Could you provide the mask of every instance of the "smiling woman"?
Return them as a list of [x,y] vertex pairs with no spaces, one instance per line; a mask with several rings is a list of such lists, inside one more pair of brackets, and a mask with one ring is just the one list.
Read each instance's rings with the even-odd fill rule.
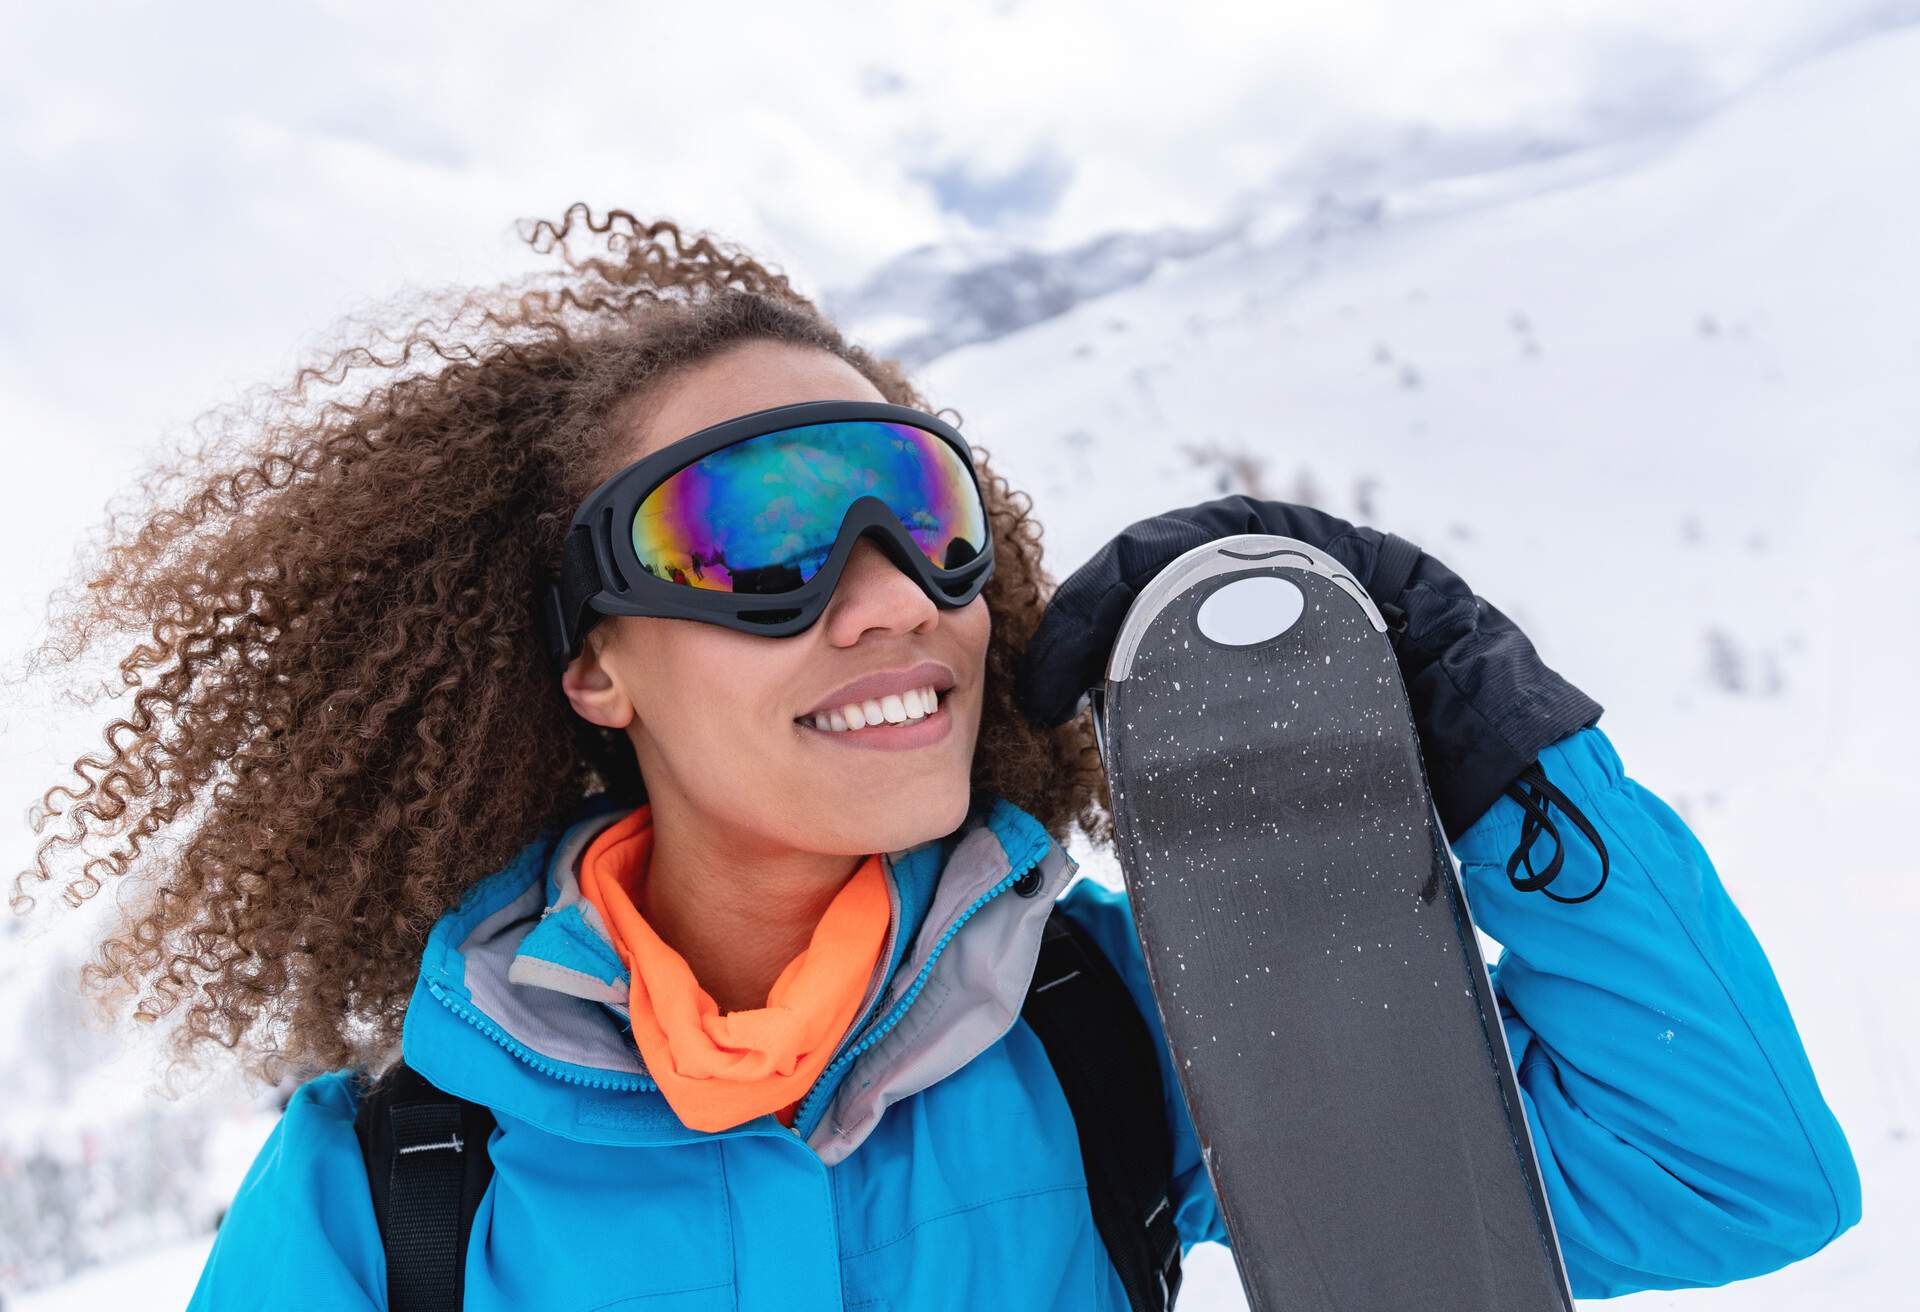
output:
[[[1073,1121],[1033,1031],[1015,1022],[1051,912],[1075,867],[1060,844],[1071,824],[1107,841],[1106,783],[1085,717],[1047,728],[1017,709],[1013,673],[1052,591],[1029,502],[923,402],[897,365],[849,342],[774,269],[673,223],[576,208],[525,233],[555,271],[424,307],[412,325],[342,348],[224,423],[225,444],[154,472],[141,517],[118,520],[40,655],[71,662],[122,633],[138,639],[116,653],[135,705],[38,819],[67,818],[14,881],[17,911],[50,885],[75,904],[124,879],[121,917],[89,967],[88,983],[172,1028],[177,1060],[237,1048],[259,1076],[303,1081],[223,1221],[193,1306],[587,1307],[646,1297],[652,1306],[830,1307],[866,1287],[876,1307],[1031,1283],[951,1244],[938,1219],[965,1216],[975,1242],[1022,1246],[1042,1226],[1048,1270],[1112,1308],[1126,1299],[1093,1219]],[[418,1271],[385,1269],[386,1168],[363,1164],[355,1114],[421,1079],[487,1117],[484,1234],[421,1304]],[[397,1152],[465,1151],[458,1126]],[[982,1158],[977,1127],[1018,1131]],[[610,1215],[623,1217],[618,1245],[591,1238]],[[1150,1109],[1171,1095],[1149,1066]]]
[[[841,398],[925,407],[897,365],[848,342],[779,272],[704,235],[579,206],[524,233],[562,268],[423,307],[411,326],[339,348],[246,413],[222,416],[224,445],[149,475],[150,510],[116,532],[71,593],[40,659],[73,662],[117,633],[142,636],[119,659],[135,703],[110,749],[75,764],[85,784],[47,790],[40,825],[67,818],[14,881],[16,910],[49,885],[75,904],[129,875],[124,923],[102,943],[92,982],[137,992],[142,1019],[175,1021],[179,1057],[206,1045],[245,1050],[262,1076],[374,1063],[394,1047],[430,926],[474,884],[587,797],[653,803],[660,837],[656,888],[696,883],[751,923],[786,922],[786,931],[750,952],[764,976],[863,855],[950,833],[975,800],[1002,796],[1052,829],[1101,823],[1099,766],[1084,722],[1053,732],[1023,721],[1012,704],[1011,663],[1038,620],[1049,585],[1029,504],[974,453],[994,543],[993,576],[972,608],[942,612],[863,538],[824,620],[795,639],[762,638],[675,620],[619,617],[600,625],[564,680],[546,668],[530,598],[535,569],[556,569],[569,515],[609,471],[705,425],[775,403]],[[858,737],[791,728],[795,715],[847,680],[931,661],[944,710],[907,727],[866,730],[868,746],[917,746],[916,760],[840,750]]]

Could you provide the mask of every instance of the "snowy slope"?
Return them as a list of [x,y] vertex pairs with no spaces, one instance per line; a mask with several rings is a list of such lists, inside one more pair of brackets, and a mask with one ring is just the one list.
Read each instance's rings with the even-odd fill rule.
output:
[[[968,436],[1035,499],[1058,574],[1130,520],[1229,491],[1298,498],[1410,537],[1438,553],[1526,628],[1549,662],[1598,698],[1629,773],[1668,799],[1692,825],[1769,954],[1865,1176],[1866,1220],[1812,1261],[1720,1292],[1639,1295],[1639,1307],[1910,1306],[1911,1235],[1920,1229],[1920,1057],[1908,929],[1920,904],[1914,856],[1885,840],[1920,792],[1907,680],[1917,623],[1905,599],[1920,566],[1920,340],[1912,308],[1920,301],[1920,31],[1906,30],[1834,52],[1761,87],[1698,125],[1606,148],[1597,169],[1573,160],[1424,185],[1411,195],[1346,196],[1353,223],[1318,236],[1283,221],[1015,336],[943,356],[922,374],[933,404],[959,407]],[[1107,879],[1118,877],[1105,853],[1085,856]],[[1229,1278],[1212,1304],[1237,1306]]]
[[[1906,942],[1920,902],[1912,855],[1885,839],[1911,811],[1920,772],[1903,749],[1917,723],[1902,678],[1917,632],[1905,589],[1920,572],[1920,336],[1912,307],[1920,303],[1920,173],[1920,29],[1846,46],[1779,76],[1701,122],[1542,160],[1517,147],[1507,167],[1353,170],[1349,184],[1267,196],[1262,211],[1217,239],[1117,247],[1128,259],[1091,267],[1053,317],[994,320],[988,308],[918,375],[933,405],[958,408],[966,434],[1036,503],[1058,577],[1130,520],[1230,491],[1305,500],[1410,537],[1443,557],[1526,628],[1549,662],[1598,698],[1628,771],[1687,817],[1768,951],[1866,1180],[1866,1221],[1811,1261],[1739,1287],[1628,1298],[1630,1308],[1910,1307],[1920,1206],[1920,1021]],[[19,1300],[20,1308],[182,1304],[199,1265],[191,1242],[127,1269]],[[1012,254],[994,249],[954,268],[929,251],[892,271],[914,294],[890,320],[876,298],[859,301],[875,333],[921,334],[952,287],[995,287]],[[1241,1307],[1225,1249],[1195,1250],[1183,1309]],[[1108,854],[1081,852],[1091,874],[1118,879]]]

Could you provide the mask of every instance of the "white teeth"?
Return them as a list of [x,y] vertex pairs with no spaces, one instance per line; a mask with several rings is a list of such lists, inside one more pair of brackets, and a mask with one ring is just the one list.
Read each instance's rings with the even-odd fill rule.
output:
[[816,728],[829,732],[846,732],[884,723],[901,723],[922,718],[938,710],[938,696],[932,687],[928,686],[861,702],[851,703],[837,709],[817,713],[809,720]]

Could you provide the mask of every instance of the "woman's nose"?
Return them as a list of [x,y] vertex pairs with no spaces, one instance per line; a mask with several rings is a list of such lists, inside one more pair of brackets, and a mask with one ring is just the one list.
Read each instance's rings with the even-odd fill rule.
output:
[[923,623],[938,609],[914,578],[904,570],[871,538],[862,538],[855,545],[837,587],[833,605],[838,612],[856,612],[865,626],[884,625],[911,629]]

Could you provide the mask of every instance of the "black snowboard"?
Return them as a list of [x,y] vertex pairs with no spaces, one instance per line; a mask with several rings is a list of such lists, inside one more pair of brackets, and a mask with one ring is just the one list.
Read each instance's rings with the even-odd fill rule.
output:
[[1407,696],[1381,617],[1364,590],[1335,558],[1294,538],[1254,534],[1223,538],[1185,553],[1154,578],[1131,607],[1092,705],[1113,801],[1118,852],[1159,1010],[1251,1307],[1257,1312],[1404,1309],[1426,1312],[1562,1312],[1573,1307],[1492,988],[1428,788]]

